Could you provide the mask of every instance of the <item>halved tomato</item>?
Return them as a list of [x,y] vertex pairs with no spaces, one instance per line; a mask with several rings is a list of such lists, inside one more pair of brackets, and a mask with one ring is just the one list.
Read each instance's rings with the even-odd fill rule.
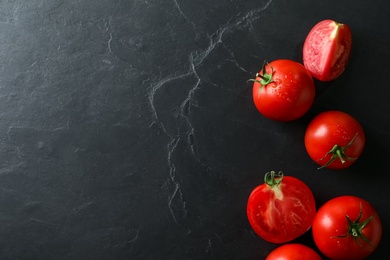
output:
[[352,41],[352,33],[350,27],[346,24],[339,23],[333,20],[328,19],[319,22],[311,29],[305,40],[303,48],[303,64],[313,77],[321,81],[331,81],[337,78],[344,72],[350,56]]

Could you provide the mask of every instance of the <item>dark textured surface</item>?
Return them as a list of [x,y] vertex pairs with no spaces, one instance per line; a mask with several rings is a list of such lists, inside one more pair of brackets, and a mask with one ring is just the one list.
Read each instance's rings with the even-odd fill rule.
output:
[[[383,259],[388,255],[390,207],[388,182],[390,147],[389,95],[390,55],[390,3],[386,0],[371,1],[205,0],[73,0],[6,0],[0,2],[0,259],[262,259],[277,246],[265,242],[253,233],[246,219],[246,200],[251,190],[262,182],[263,174],[270,170],[279,170],[302,179],[311,187],[319,205],[336,196],[350,194],[366,198],[376,207],[383,221],[384,235],[380,246],[371,259]],[[326,84],[317,82],[317,98],[310,112],[299,120],[288,123],[277,123],[266,119],[257,112],[252,101],[250,84],[245,84],[260,68],[263,61],[284,58],[301,61],[301,49],[305,36],[314,24],[326,17],[349,24],[353,32],[353,51],[347,70],[338,80]],[[328,109],[340,109],[356,117],[365,129],[367,141],[363,156],[350,168],[342,171],[318,170],[306,153],[302,142],[306,124],[318,113]],[[312,246],[311,234],[307,234],[295,241]]]

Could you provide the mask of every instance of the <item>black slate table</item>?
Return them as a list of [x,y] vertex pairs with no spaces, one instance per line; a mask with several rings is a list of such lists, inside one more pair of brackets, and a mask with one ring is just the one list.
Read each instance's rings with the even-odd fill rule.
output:
[[[386,0],[369,1],[207,0],[74,0],[5,0],[0,2],[0,259],[262,259],[277,246],[266,242],[254,234],[246,218],[246,201],[252,189],[263,181],[263,174],[271,169],[303,179],[312,188],[318,206],[338,195],[357,195],[371,202],[382,218],[384,231],[381,244],[370,259],[384,259],[389,255],[390,191],[388,183],[390,149],[390,83],[390,3]],[[316,81],[317,95],[314,105],[305,116],[293,122],[281,123],[266,119],[254,108],[251,86],[245,82],[260,69],[263,62],[282,58],[302,61],[302,44],[310,28],[319,21],[327,18],[348,24],[353,31],[353,49],[348,67],[341,77],[329,84]],[[368,139],[363,155],[352,167],[341,171],[318,170],[305,151],[302,138],[308,122],[318,113],[330,109],[342,110],[360,120]],[[310,232],[294,241],[314,247]]]

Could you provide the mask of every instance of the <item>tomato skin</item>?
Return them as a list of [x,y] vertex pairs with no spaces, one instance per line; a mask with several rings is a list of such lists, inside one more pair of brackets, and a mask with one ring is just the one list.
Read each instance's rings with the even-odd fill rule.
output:
[[287,244],[280,246],[275,249],[269,254],[265,260],[322,260],[322,259],[319,254],[309,247],[301,244],[294,243],[292,244]]
[[[354,196],[340,196],[330,200],[320,207],[313,221],[312,232],[315,243],[320,251],[329,258],[346,260],[350,259],[356,260],[363,259],[372,253],[377,247],[380,242],[382,234],[382,224],[377,212],[369,202],[361,198]],[[370,245],[362,239],[358,238],[359,244],[352,235],[344,237],[337,237],[346,235],[348,232],[348,223],[346,217],[347,215],[351,221],[355,221],[359,217],[360,209],[362,214],[359,223],[363,222],[371,216],[374,216],[362,230],[363,235],[370,241]]]
[[332,169],[343,169],[351,166],[362,153],[365,145],[365,135],[362,127],[358,121],[347,113],[341,111],[332,110],[326,111],[319,114],[310,122],[306,130],[304,138],[305,147],[311,159],[319,165],[323,166],[332,159],[332,155],[327,153],[336,145],[343,147],[347,146],[350,141],[355,138],[350,146],[345,151],[346,156],[354,159],[350,160],[346,159],[344,163],[339,159],[334,160],[333,162],[325,167]]
[[338,23],[332,20],[329,19],[318,22],[309,32],[305,40],[303,48],[303,63],[306,68],[311,74],[312,76],[321,81],[332,81],[341,75],[344,71],[347,65],[351,53],[352,37],[352,33],[350,27],[345,24]]
[[[264,86],[259,83],[260,77],[257,77],[253,85],[253,97],[254,103],[258,111],[266,117],[273,120],[280,121],[292,121],[304,115],[310,108],[314,102],[315,94],[315,85],[312,77],[302,64],[291,60],[276,60],[269,63],[266,67],[266,73],[271,74],[272,72],[272,82]],[[264,75],[263,71],[261,71],[257,74]],[[273,74],[271,68],[271,66],[273,69]]]
[[256,187],[250,194],[247,205],[247,215],[249,222],[255,233],[266,241],[278,244],[290,241],[298,237],[306,232],[310,228],[316,212],[315,199],[309,187],[303,181],[291,176],[284,176],[280,184],[273,186],[264,183]]

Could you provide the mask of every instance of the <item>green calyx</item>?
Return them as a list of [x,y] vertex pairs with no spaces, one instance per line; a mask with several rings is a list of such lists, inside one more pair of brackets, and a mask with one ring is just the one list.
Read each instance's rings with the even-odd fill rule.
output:
[[360,211],[358,216],[356,220],[352,222],[348,215],[346,215],[346,219],[348,224],[348,230],[346,234],[341,236],[336,236],[333,238],[345,238],[351,236],[352,236],[355,241],[361,246],[362,246],[360,239],[367,243],[369,245],[371,245],[371,242],[364,236],[363,231],[364,227],[366,227],[370,222],[373,219],[374,215],[372,215],[365,220],[361,222],[362,212],[362,205],[360,202]]
[[[251,79],[248,80],[248,81],[260,83],[260,89],[268,84],[273,82],[273,78],[272,80],[274,69],[273,71],[273,67],[269,65],[267,61],[264,61],[263,68],[262,66],[261,74],[256,72],[256,79]],[[266,68],[267,64],[271,69],[271,73],[267,73]],[[257,78],[261,78],[259,79],[257,79]]]
[[282,182],[283,177],[283,173],[284,172],[280,171],[277,173],[274,172],[276,171],[270,171],[272,172],[267,172],[264,177],[264,181],[267,185],[272,187],[277,186]]
[[320,169],[325,168],[335,161],[335,160],[340,159],[341,163],[343,164],[347,161],[345,160],[352,161],[358,159],[356,158],[347,156],[345,153],[348,148],[352,145],[356,138],[358,134],[357,132],[356,134],[347,145],[343,147],[338,145],[339,144],[334,145],[332,149],[328,152],[327,151],[326,155],[322,158],[318,160],[322,160],[328,155],[332,155],[330,160],[322,166],[317,169]]

